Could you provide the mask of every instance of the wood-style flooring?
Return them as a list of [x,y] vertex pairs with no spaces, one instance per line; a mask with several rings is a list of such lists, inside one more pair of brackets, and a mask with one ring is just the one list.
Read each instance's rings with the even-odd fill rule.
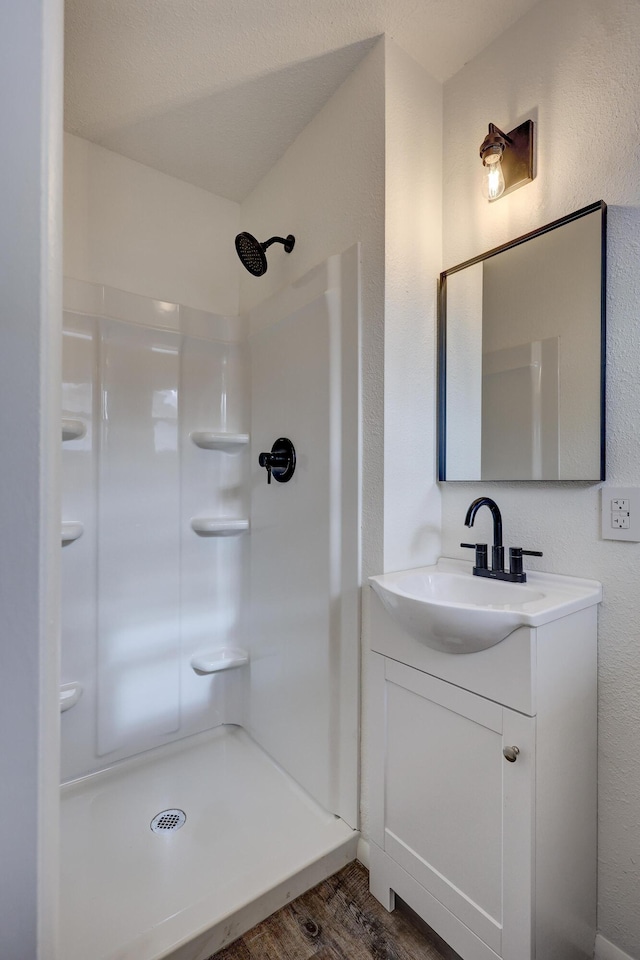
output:
[[215,955],[215,960],[328,960],[454,960],[457,956],[432,932],[406,911],[398,909],[389,914],[368,891],[368,871],[359,862],[353,862],[341,871],[289,904]]

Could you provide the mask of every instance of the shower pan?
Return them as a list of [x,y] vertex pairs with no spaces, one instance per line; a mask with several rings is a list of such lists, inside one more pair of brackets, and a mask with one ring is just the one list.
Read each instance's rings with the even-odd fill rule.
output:
[[[61,957],[65,960],[203,960],[274,910],[356,857],[357,825],[359,502],[359,370],[358,248],[351,248],[254,309],[248,317],[226,318],[73,280],[65,285],[63,388],[63,569]],[[296,467],[288,483],[267,484],[257,456],[279,436],[295,437]],[[71,524],[82,534],[65,541]]]

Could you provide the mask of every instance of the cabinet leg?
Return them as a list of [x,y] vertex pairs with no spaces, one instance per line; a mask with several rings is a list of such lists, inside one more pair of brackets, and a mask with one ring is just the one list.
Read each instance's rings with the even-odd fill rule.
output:
[[375,842],[371,842],[369,853],[369,888],[371,893],[382,905],[387,911],[392,912],[395,910],[395,891],[390,887],[389,880],[389,871],[386,867],[385,855]]
[[385,882],[380,882],[377,878],[370,874],[370,883],[369,887],[372,894],[382,905],[387,911],[392,912],[395,910],[395,893]]

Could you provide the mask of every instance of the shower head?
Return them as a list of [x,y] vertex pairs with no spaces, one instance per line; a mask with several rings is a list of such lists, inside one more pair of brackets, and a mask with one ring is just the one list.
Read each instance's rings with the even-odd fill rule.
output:
[[243,232],[236,236],[235,244],[238,255],[243,265],[253,276],[260,277],[267,271],[267,262],[265,251],[272,243],[277,242],[284,244],[285,252],[290,253],[294,246],[296,237],[288,234],[287,238],[273,237],[262,243],[249,233]]

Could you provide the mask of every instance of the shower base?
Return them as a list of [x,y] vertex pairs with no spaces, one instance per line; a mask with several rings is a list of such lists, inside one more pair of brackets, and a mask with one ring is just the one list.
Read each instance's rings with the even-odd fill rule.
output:
[[[278,908],[354,859],[358,833],[318,805],[237,726],[224,726],[118,764],[103,772],[62,786],[62,823],[61,930],[59,956],[67,960],[203,960]],[[151,830],[151,821],[164,810],[170,811],[160,825],[172,827],[183,819],[171,811],[183,811],[187,821],[176,829]]]

